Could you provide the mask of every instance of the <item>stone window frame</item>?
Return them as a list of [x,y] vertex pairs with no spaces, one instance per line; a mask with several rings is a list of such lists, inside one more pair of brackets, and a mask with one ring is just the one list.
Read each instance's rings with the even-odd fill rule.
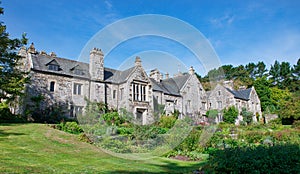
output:
[[217,101],[217,107],[218,109],[222,109],[222,101]]
[[73,85],[73,95],[82,95],[83,88],[83,84],[74,82]]
[[131,83],[132,93],[132,97],[133,101],[135,101],[146,102],[147,100],[147,84],[145,83],[137,82],[135,81]]
[[116,99],[117,94],[116,96],[116,90],[113,90],[112,97],[114,99]]
[[120,100],[123,100],[124,96],[124,88],[120,88]]
[[[48,79],[48,84],[49,84],[48,88],[49,92],[54,93],[56,91],[57,87],[56,88],[57,84],[57,80],[52,79]],[[51,83],[54,82],[53,91],[51,89]]]

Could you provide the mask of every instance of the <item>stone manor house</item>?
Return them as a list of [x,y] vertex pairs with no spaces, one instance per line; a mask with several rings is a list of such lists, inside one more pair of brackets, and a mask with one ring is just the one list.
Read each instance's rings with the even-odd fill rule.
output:
[[27,87],[26,92],[28,97],[26,102],[30,102],[30,98],[39,95],[44,95],[44,100],[41,104],[44,108],[59,103],[65,104],[66,108],[66,116],[73,117],[83,112],[86,105],[86,99],[92,101],[105,103],[109,108],[113,108],[120,111],[121,107],[134,114],[135,119],[140,120],[140,124],[150,124],[153,120],[153,114],[158,111],[158,106],[164,106],[164,110],[166,114],[170,114],[177,110],[180,114],[180,118],[187,116],[197,119],[201,118],[210,109],[217,109],[221,110],[231,105],[236,106],[240,111],[242,107],[247,107],[251,112],[261,114],[260,101],[253,87],[248,89],[237,90],[224,86],[219,85],[213,90],[207,93],[203,88],[194,71],[193,67],[190,68],[188,73],[180,73],[171,77],[167,74],[163,77],[161,73],[156,69],[152,70],[148,75],[143,68],[141,59],[136,57],[135,64],[130,68],[123,71],[104,67],[104,53],[99,49],[95,48],[90,51],[89,63],[81,62],[58,57],[53,53],[47,54],[43,51],[37,52],[33,44],[28,49],[22,48],[18,54],[25,58],[22,59],[25,70],[30,72],[31,82]]

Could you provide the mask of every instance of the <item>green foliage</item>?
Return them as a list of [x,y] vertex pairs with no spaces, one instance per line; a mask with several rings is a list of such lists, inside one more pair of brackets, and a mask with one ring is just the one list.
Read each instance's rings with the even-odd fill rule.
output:
[[223,116],[223,121],[227,123],[234,124],[236,119],[237,119],[238,115],[238,111],[234,106],[230,106],[228,109],[224,109]]
[[24,120],[24,118],[19,115],[12,114],[7,103],[6,102],[2,102],[1,104],[0,102],[0,123],[15,123],[26,122],[26,120]]
[[[21,61],[22,57],[17,54],[17,50],[19,50],[23,46],[27,44],[27,40],[24,34],[22,39],[9,39],[9,35],[6,31],[6,26],[1,21],[0,26],[0,101],[6,100],[10,101],[14,101],[17,97],[22,95],[25,87],[24,85],[28,82],[28,78],[25,77],[26,73],[19,68]],[[0,14],[3,14],[3,8],[1,8]]]
[[299,145],[291,145],[287,144],[285,145],[279,145],[268,147],[264,146],[260,146],[253,148],[249,147],[239,148],[230,148],[222,150],[217,150],[210,154],[209,158],[207,163],[202,169],[209,173],[209,172],[218,173],[300,173],[300,157],[300,150]]
[[268,107],[272,105],[271,100],[271,92],[270,88],[271,84],[269,80],[265,77],[261,77],[263,78],[257,78],[254,82],[254,84],[253,84],[257,93],[257,94],[259,97],[260,98],[262,111],[265,111],[267,108]]
[[284,105],[286,101],[290,100],[292,95],[291,94],[288,90],[289,89],[280,89],[276,87],[272,87],[271,89],[270,87],[271,94],[270,98],[272,106],[274,106],[277,114],[278,112],[281,108],[283,108]]
[[216,109],[211,109],[213,110],[209,110],[206,112],[206,116],[209,118],[214,119],[218,116],[219,111]]
[[162,116],[159,121],[159,126],[165,128],[169,128],[169,129],[173,127],[176,121],[177,120],[175,116]]
[[102,114],[101,117],[103,118],[107,125],[115,125],[117,126],[125,122],[125,120],[124,119],[120,117],[118,112],[107,112],[109,113]]
[[130,127],[118,127],[117,130],[117,134],[124,135],[129,135],[133,134],[134,130],[134,128]]
[[83,132],[83,129],[76,123],[78,122],[64,122],[60,123],[58,126],[57,124],[57,128],[63,131],[74,134],[79,134]]
[[243,122],[244,120],[247,124],[248,125],[252,123],[253,119],[252,120],[253,114],[254,113],[247,111],[248,110],[244,107],[243,106],[241,113],[241,114],[243,118]]
[[299,120],[300,118],[300,95],[296,96],[296,95],[289,100],[284,102],[284,104],[282,104],[281,111],[280,109],[279,114],[280,118],[284,119]]
[[134,128],[133,135],[132,133],[134,139],[140,140],[144,140],[156,138],[159,134],[165,134],[168,130],[167,128],[163,128],[151,125],[135,125]]

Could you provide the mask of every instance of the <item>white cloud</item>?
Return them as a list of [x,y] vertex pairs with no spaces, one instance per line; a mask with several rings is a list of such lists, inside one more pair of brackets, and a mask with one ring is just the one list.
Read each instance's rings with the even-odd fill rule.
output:
[[218,18],[214,18],[210,20],[210,23],[217,27],[223,27],[229,25],[230,25],[234,22],[235,18],[235,16],[233,15],[226,14]]

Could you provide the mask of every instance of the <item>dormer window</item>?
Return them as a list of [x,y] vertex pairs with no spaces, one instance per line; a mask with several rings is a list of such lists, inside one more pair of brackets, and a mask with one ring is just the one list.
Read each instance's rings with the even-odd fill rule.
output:
[[81,66],[77,65],[76,66],[70,69],[71,70],[73,74],[80,75],[84,75],[85,74],[83,68],[82,70]]
[[58,63],[54,58],[53,60],[47,63],[46,65],[48,68],[48,70],[55,71],[59,71],[60,69],[60,67]]
[[74,74],[79,75],[84,75],[84,71],[80,69],[75,69],[74,72]]
[[48,69],[54,71],[58,71],[59,70],[59,66],[57,65],[49,64],[48,67]]

